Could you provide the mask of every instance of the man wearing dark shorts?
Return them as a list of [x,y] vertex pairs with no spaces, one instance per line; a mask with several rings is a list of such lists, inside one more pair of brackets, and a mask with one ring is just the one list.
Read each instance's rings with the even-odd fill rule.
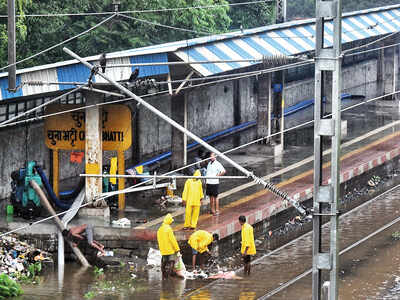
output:
[[[210,208],[211,212],[214,216],[219,215],[219,204],[218,199],[219,179],[215,179],[209,178],[211,179],[206,179],[206,193],[210,198]],[[217,161],[215,153],[211,152],[210,155],[210,161],[207,166],[206,176],[214,177],[219,176],[223,176],[226,172],[226,171],[220,162]]]

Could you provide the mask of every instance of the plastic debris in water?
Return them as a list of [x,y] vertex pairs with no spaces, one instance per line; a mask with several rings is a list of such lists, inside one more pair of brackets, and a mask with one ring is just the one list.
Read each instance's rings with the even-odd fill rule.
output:
[[124,226],[129,226],[131,225],[131,221],[129,219],[125,218],[122,218],[118,220],[113,220],[112,223],[113,225]]

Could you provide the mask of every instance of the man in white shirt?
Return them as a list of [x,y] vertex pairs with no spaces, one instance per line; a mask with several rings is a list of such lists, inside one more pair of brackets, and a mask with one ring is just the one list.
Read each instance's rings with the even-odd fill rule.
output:
[[[218,189],[219,185],[219,179],[206,179],[206,193],[210,198],[210,204],[211,212],[214,216],[219,215]],[[214,177],[217,176],[223,176],[226,172],[225,168],[223,167],[221,163],[216,160],[216,155],[212,152],[210,155],[210,161],[207,166],[206,176]]]

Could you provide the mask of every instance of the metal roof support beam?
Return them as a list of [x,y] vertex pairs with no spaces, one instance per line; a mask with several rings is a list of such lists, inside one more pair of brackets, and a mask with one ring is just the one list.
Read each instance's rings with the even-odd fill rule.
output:
[[103,94],[108,95],[120,97],[125,97],[125,95],[117,93],[104,90],[94,88],[84,87],[83,86],[82,90],[94,92]]
[[181,83],[177,89],[176,88],[175,94],[178,94],[180,91],[192,76],[194,73],[194,71],[191,71],[186,77],[182,83]]
[[[317,0],[316,5],[316,18],[315,81],[314,128],[314,181],[313,214],[313,257],[312,280],[312,300],[322,300],[322,272],[330,272],[330,282],[325,284],[329,289],[328,294],[330,300],[338,300],[338,277],[339,265],[338,236],[339,232],[338,228],[340,185],[340,153],[341,131],[341,76],[342,52],[341,25],[342,17],[341,0],[333,0],[329,1]],[[322,165],[323,143],[324,138],[330,138],[332,143],[331,166],[331,183],[327,185],[322,185],[323,171]],[[329,252],[322,248],[322,215],[330,216],[330,237]],[[324,48],[324,22],[333,18],[333,48]],[[323,104],[324,90],[331,87],[332,93],[332,113],[330,119],[324,118]],[[322,214],[322,206],[328,207],[329,212]],[[329,77],[331,83],[327,82]],[[327,83],[325,88],[323,82]]]
[[169,93],[172,97],[173,93],[173,92],[171,80],[171,75],[172,74],[168,73],[167,78],[167,82]]
[[[111,79],[103,73],[99,72],[98,71],[98,75],[102,77],[109,82],[131,97],[139,103],[176,128],[180,131],[186,134],[195,141],[206,148],[208,150],[214,153],[248,177],[254,180],[257,184],[261,184],[264,188],[268,190],[287,201],[291,204],[302,214],[306,214],[305,209],[296,201],[292,198],[286,193],[280,190],[273,184],[269,182],[264,181],[263,179],[258,177],[237,163],[214,147],[209,144],[196,135],[189,131],[169,117],[145,101],[140,97],[136,95],[115,81]],[[92,65],[70,50],[64,46],[63,51],[75,58],[85,65],[87,67],[91,69],[94,67]]]

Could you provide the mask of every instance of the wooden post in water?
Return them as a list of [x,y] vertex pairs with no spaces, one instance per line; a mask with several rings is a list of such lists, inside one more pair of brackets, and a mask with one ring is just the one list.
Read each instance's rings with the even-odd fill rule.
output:
[[[42,204],[54,218],[53,219],[56,225],[59,229],[61,232],[65,229],[66,229],[64,225],[60,219],[56,214],[56,213],[45,195],[42,190],[39,186],[35,181],[31,180],[30,184],[35,191],[39,196]],[[74,247],[71,241],[67,241],[71,247],[74,253],[77,257],[78,259],[84,267],[89,267],[90,265],[89,263],[78,247]]]

